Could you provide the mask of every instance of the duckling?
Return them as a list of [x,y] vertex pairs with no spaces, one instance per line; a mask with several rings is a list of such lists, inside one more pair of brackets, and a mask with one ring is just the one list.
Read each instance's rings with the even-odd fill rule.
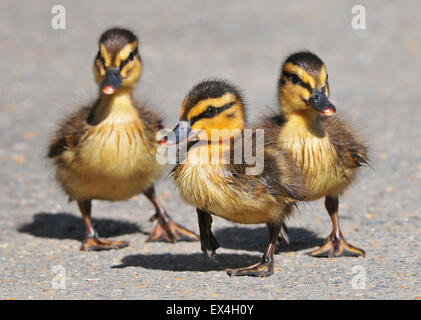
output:
[[332,221],[333,230],[322,246],[309,253],[314,256],[328,257],[349,256],[366,256],[364,251],[347,243],[340,228],[338,213],[339,197],[354,179],[359,167],[368,164],[367,148],[353,132],[347,124],[335,115],[336,108],[328,99],[330,93],[327,70],[325,65],[319,57],[310,52],[298,52],[289,56],[283,64],[278,86],[278,95],[281,114],[272,118],[272,130],[276,131],[276,143],[281,150],[288,151],[292,156],[293,160],[304,176],[305,182],[310,192],[305,200],[310,201],[325,197],[325,207]]
[[[233,161],[233,153],[246,147],[246,136],[243,132],[245,121],[245,107],[239,90],[225,80],[211,80],[201,82],[191,89],[185,98],[181,108],[180,121],[171,134],[166,136],[161,143],[169,146],[188,141],[183,161],[179,161],[171,172],[171,176],[184,199],[197,208],[198,223],[200,232],[201,249],[209,258],[213,257],[219,245],[211,230],[212,214],[236,223],[247,224],[266,223],[269,234],[269,240],[261,261],[248,267],[226,270],[230,276],[271,276],[274,272],[274,248],[284,220],[291,214],[296,199],[303,199],[305,191],[304,183],[288,155],[277,150],[264,149],[264,166],[252,174],[246,172],[258,163],[248,164],[244,161]],[[217,134],[218,130],[228,130],[229,138],[222,138]],[[253,145],[258,141],[256,133],[252,133]],[[242,143],[236,145],[236,140]]]
[[92,105],[81,108],[69,116],[60,123],[50,144],[47,156],[53,159],[56,173],[56,177],[62,188],[69,196],[70,201],[76,199],[86,227],[85,238],[80,249],[85,251],[115,249],[126,247],[129,243],[125,241],[111,241],[99,237],[91,222],[91,203],[93,199],[113,201],[125,200],[142,192],[152,203],[157,213],[150,218],[151,222],[157,219],[158,223],[146,241],[163,241],[174,242],[179,239],[199,240],[197,235],[174,222],[168,215],[155,194],[154,183],[163,171],[163,167],[156,161],[156,150],[159,145],[155,135],[162,127],[162,121],[158,116],[143,105],[136,104],[132,99],[131,94],[141,74],[142,61],[138,51],[138,40],[132,31],[119,28],[113,28],[104,32],[99,39],[99,50],[95,58],[93,68],[96,81],[100,89],[99,97]]

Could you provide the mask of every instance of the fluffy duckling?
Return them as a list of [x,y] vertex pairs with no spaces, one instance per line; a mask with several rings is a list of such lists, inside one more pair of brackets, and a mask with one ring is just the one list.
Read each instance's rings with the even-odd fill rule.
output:
[[349,244],[345,241],[339,224],[338,211],[338,198],[352,182],[359,167],[368,163],[367,148],[341,119],[336,116],[332,116],[336,110],[334,106],[328,99],[330,92],[326,67],[320,58],[310,52],[298,52],[289,56],[283,64],[278,87],[278,95],[282,115],[272,118],[272,127],[276,132],[277,139],[276,143],[280,149],[290,152],[295,163],[303,174],[310,193],[304,200],[310,201],[325,197],[325,206],[330,216],[334,229],[323,246],[309,253],[314,256],[326,256],[330,257],[345,256],[366,256],[364,251]]
[[156,134],[162,127],[161,120],[156,114],[133,102],[131,94],[141,74],[142,64],[138,49],[138,39],[130,30],[114,28],[104,32],[99,40],[99,49],[94,62],[94,75],[100,89],[99,98],[90,106],[81,108],[61,122],[49,146],[48,157],[54,160],[57,179],[71,200],[76,200],[86,226],[86,234],[81,250],[102,250],[126,247],[128,243],[124,241],[111,241],[99,237],[91,222],[91,203],[93,199],[113,201],[125,200],[141,192],[151,201],[156,211],[149,221],[157,219],[158,223],[149,237],[148,241],[160,240],[174,242],[180,238],[198,240],[197,235],[173,222],[158,200],[153,185],[164,169],[156,160],[156,150],[159,145],[156,139]]
[[[266,223],[269,234],[269,241],[261,261],[248,267],[226,270],[230,276],[268,276],[273,274],[274,270],[273,258],[275,245],[284,220],[290,215],[295,199],[303,199],[305,190],[304,184],[287,153],[264,149],[264,166],[252,174],[247,171],[258,163],[248,164],[244,161],[233,161],[235,153],[247,147],[243,133],[245,121],[244,104],[240,92],[232,85],[225,81],[205,81],[198,84],[187,94],[181,107],[180,122],[170,134],[161,142],[170,145],[187,141],[186,152],[183,161],[179,161],[172,171],[171,175],[182,195],[186,201],[196,207],[200,232],[201,248],[211,259],[219,245],[211,230],[212,214],[236,223],[249,224]],[[218,130],[228,130],[230,136],[223,138],[218,135]],[[254,148],[257,140],[255,133],[252,137]],[[236,145],[236,141],[242,142]]]

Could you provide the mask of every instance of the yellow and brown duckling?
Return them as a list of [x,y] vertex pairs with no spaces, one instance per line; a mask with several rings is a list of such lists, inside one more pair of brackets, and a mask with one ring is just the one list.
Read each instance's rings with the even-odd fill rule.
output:
[[[248,267],[226,270],[230,276],[268,276],[274,273],[273,257],[275,245],[284,220],[290,215],[295,199],[303,199],[305,190],[303,181],[288,155],[277,150],[264,150],[264,163],[261,172],[255,171],[252,176],[246,172],[256,164],[247,164],[243,161],[233,161],[233,153],[237,152],[235,144],[240,138],[240,148],[245,147],[243,131],[245,123],[245,114],[243,100],[239,91],[226,81],[216,80],[201,82],[188,93],[181,107],[180,122],[171,133],[161,142],[171,145],[187,141],[186,152],[183,159],[176,164],[171,174],[183,198],[189,203],[196,207],[200,232],[201,250],[211,258],[219,246],[211,230],[212,214],[236,223],[247,224],[266,223],[269,233],[269,241],[261,261]],[[217,134],[217,130],[229,130],[230,138],[222,138]],[[257,139],[255,133],[253,145]]]
[[366,256],[364,251],[349,244],[345,241],[339,224],[338,211],[338,198],[351,183],[354,179],[357,171],[360,166],[368,164],[367,148],[351,130],[347,124],[334,114],[336,110],[332,103],[328,100],[329,94],[328,73],[325,65],[320,58],[310,52],[298,52],[289,56],[283,64],[279,81],[278,94],[282,115],[273,118],[269,126],[266,121],[265,126],[276,132],[276,143],[281,150],[285,150],[291,154],[295,163],[303,175],[310,193],[304,200],[310,201],[325,197],[325,206],[330,216],[333,226],[333,231],[322,246],[309,254],[316,256]]
[[149,237],[147,241],[163,241],[174,242],[178,239],[199,240],[197,235],[175,223],[168,215],[158,200],[154,188],[154,183],[163,171],[163,167],[156,161],[156,151],[159,145],[156,139],[157,132],[162,128],[161,119],[143,106],[136,104],[132,99],[131,94],[141,74],[142,64],[138,49],[138,39],[130,30],[115,28],[104,31],[99,41],[99,50],[94,62],[94,70],[95,78],[100,88],[100,97],[90,106],[81,108],[61,122],[49,146],[48,157],[54,159],[57,179],[71,200],[76,200],[86,226],[86,234],[81,250],[101,250],[122,248],[129,244],[124,241],[111,241],[99,237],[91,222],[91,203],[93,199],[113,201],[125,200],[142,192],[151,201],[156,210],[150,221],[158,219],[158,223]]

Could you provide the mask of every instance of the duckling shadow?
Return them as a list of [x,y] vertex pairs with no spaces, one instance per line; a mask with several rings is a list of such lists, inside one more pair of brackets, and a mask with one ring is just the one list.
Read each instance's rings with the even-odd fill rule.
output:
[[[185,254],[139,254],[126,256],[121,260],[121,264],[110,267],[114,269],[132,267],[140,267],[148,269],[181,272],[185,271],[196,272],[220,271],[229,268],[237,268],[242,267],[256,263],[261,259],[261,255],[217,253],[211,261],[203,253]],[[226,248],[251,251],[263,252],[267,244],[267,230],[263,227],[254,229],[233,227],[227,227],[215,231],[215,236],[222,248]],[[290,228],[288,233],[291,244],[289,246],[284,242],[277,246],[277,253],[284,252],[297,251],[314,247],[322,244],[324,239],[317,237],[315,233],[302,228]]]
[[[216,230],[214,234],[221,247],[233,249],[264,252],[267,242],[268,233],[266,227],[252,228],[227,227]],[[277,245],[276,249],[276,253],[298,251],[322,245],[325,239],[319,237],[313,232],[303,228],[289,228],[288,233],[290,243],[289,245],[284,241]]]
[[144,255],[142,254],[130,255],[123,258],[120,265],[115,265],[110,268],[142,267],[148,269],[169,271],[180,272],[184,271],[199,272],[220,271],[229,268],[238,268],[258,262],[261,257],[244,254],[230,254],[220,253],[210,259],[202,253],[196,253],[192,254],[150,254]]
[[[59,213],[55,214],[42,212],[34,215],[32,222],[24,224],[18,227],[18,232],[30,234],[37,237],[60,239],[67,239],[80,240],[84,238],[85,225],[82,218],[73,215],[68,213]],[[95,228],[101,237],[111,237],[142,232],[137,224],[122,220],[105,219],[103,218],[97,219],[93,218],[92,221]]]

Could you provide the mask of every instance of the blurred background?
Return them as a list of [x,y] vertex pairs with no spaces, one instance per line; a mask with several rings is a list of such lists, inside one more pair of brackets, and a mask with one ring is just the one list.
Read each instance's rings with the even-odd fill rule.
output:
[[[153,298],[212,298],[271,299],[294,298],[421,298],[420,253],[421,122],[420,107],[421,37],[420,2],[416,0],[399,3],[395,1],[209,1],[21,1],[1,0],[0,5],[0,193],[0,298]],[[98,95],[92,69],[98,38],[104,30],[113,26],[125,27],[134,31],[140,38],[139,50],[143,60],[143,74],[134,96],[147,99],[164,118],[166,126],[171,127],[177,122],[180,105],[187,91],[196,83],[207,78],[227,78],[243,90],[248,106],[249,119],[253,122],[267,110],[276,108],[276,85],[282,60],[296,50],[307,49],[317,53],[327,65],[333,102],[342,116],[349,120],[369,143],[374,169],[363,169],[359,180],[342,198],[340,212],[344,232],[350,242],[368,251],[365,259],[314,259],[303,254],[323,241],[330,231],[330,221],[320,201],[304,206],[290,222],[291,246],[281,245],[275,276],[265,279],[229,279],[222,268],[229,266],[238,266],[258,259],[265,244],[266,234],[263,226],[235,226],[216,217],[214,227],[221,244],[219,264],[213,265],[202,259],[198,243],[148,244],[143,243],[153,226],[147,220],[154,211],[143,195],[120,203],[96,202],[92,213],[102,235],[131,240],[131,247],[123,250],[88,254],[78,251],[83,232],[83,224],[75,204],[69,203],[55,182],[51,166],[44,157],[49,139],[59,119],[78,107],[89,103]],[[191,228],[197,230],[195,209],[182,202],[172,184],[164,175],[156,188],[173,218]],[[52,268],[56,265],[64,266],[68,280],[65,291],[51,288]],[[53,5],[65,6],[66,29],[55,30],[51,27]],[[351,25],[354,5],[362,5],[366,12],[366,30],[356,30]],[[353,266],[362,266],[368,275],[366,289],[352,289]]]

